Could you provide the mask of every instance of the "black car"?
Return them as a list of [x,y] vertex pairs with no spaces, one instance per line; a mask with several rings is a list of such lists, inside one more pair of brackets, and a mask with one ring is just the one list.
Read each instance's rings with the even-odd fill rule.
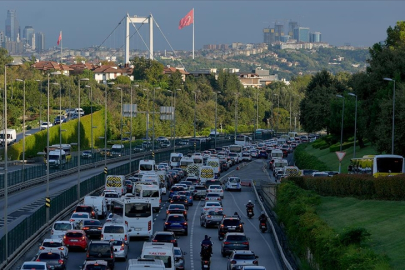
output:
[[243,223],[238,216],[229,216],[223,218],[218,228],[218,239],[221,240],[222,240],[226,233],[229,232],[244,232]]
[[42,252],[36,255],[35,261],[42,262],[46,262],[47,266],[51,268],[49,269],[61,269],[65,270],[66,268],[65,259],[62,253],[56,252]]
[[102,224],[99,220],[92,219],[90,220],[81,220],[78,225],[78,227],[79,229],[84,231],[86,234],[88,238],[96,238],[100,239],[103,225]]
[[171,204],[181,204],[185,206],[186,210],[188,210],[188,201],[186,196],[184,195],[175,195],[171,198],[170,203]]
[[86,254],[86,260],[88,261],[101,260],[107,261],[109,267],[113,270],[115,265],[115,256],[113,246],[111,242],[109,241],[91,241],[88,246],[88,248]]
[[174,247],[177,247],[178,245],[177,239],[174,233],[175,232],[163,231],[158,231],[154,233],[154,234],[151,241],[154,242],[168,243],[172,243]]

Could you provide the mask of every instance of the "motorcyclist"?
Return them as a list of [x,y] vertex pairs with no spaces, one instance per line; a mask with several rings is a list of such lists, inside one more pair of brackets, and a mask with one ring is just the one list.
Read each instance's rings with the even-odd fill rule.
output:
[[249,201],[246,205],[246,210],[248,214],[249,210],[251,210],[253,212],[254,205],[251,201],[250,199]]
[[265,223],[267,221],[267,217],[262,210],[261,214],[258,219],[259,219],[260,223]]
[[[209,257],[211,256],[212,252],[212,246],[213,244],[208,235],[205,235],[205,237],[203,241],[201,243],[201,250],[200,254],[203,258],[203,256],[207,256],[209,253]],[[206,252],[207,251],[209,252]]]

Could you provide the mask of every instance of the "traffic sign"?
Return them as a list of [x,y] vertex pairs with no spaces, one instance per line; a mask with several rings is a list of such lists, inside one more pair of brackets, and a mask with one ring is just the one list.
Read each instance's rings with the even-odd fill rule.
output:
[[108,172],[108,171],[107,167],[104,167],[104,174],[107,174]]
[[343,161],[342,160],[344,157],[346,153],[346,152],[341,151],[343,152],[337,151],[335,152],[339,160],[339,161]]
[[50,197],[46,197],[46,201],[45,204],[47,208],[51,208],[50,207],[51,200]]

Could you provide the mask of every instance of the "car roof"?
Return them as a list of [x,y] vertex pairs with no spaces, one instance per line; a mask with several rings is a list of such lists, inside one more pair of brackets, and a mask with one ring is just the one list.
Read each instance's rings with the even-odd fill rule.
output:
[[91,265],[96,264],[103,265],[107,265],[107,262],[103,260],[97,260],[93,261],[89,260],[87,261],[85,261],[85,265]]
[[233,253],[236,254],[255,254],[253,251],[249,250],[233,250]]
[[60,243],[63,242],[63,239],[59,238],[52,239],[48,238],[49,239],[45,239],[44,238],[43,243],[46,242],[56,242]]
[[170,231],[157,231],[153,234],[155,235],[159,234],[170,235],[174,235],[174,232]]
[[184,208],[186,207],[182,204],[169,204],[169,209],[171,207],[175,208],[174,207]]
[[246,236],[245,233],[237,232],[227,232],[225,236],[225,237],[231,235],[235,235]]

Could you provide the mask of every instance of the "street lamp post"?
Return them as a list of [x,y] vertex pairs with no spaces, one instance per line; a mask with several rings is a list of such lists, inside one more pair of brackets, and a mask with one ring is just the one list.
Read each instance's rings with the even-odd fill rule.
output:
[[255,142],[256,140],[256,131],[259,127],[258,126],[258,109],[259,105],[258,100],[258,88],[256,88],[256,116],[255,127],[253,131],[253,137]]
[[145,90],[147,97],[147,106],[146,123],[146,135],[145,133],[147,144],[148,142],[148,147],[149,145],[149,89],[143,89],[144,92]]
[[162,89],[159,87],[155,87],[153,93],[153,110],[152,127],[153,131],[152,138],[152,150],[154,154],[155,148],[155,116],[156,112],[155,108],[156,98],[155,100],[156,95],[155,94],[156,90]]
[[42,106],[42,97],[41,84],[41,80],[36,80],[34,81],[38,82],[39,93],[40,97],[39,115],[39,127],[41,124],[41,120],[42,120],[41,116]]
[[391,153],[393,156],[394,152],[394,147],[395,127],[395,82],[397,82],[393,79],[389,78],[383,78],[383,80],[389,81],[393,81],[393,99],[392,112],[393,110],[392,117],[392,149]]
[[[344,96],[340,95],[336,95],[336,97],[341,98],[343,99],[342,112],[341,128],[341,132],[340,147],[340,152],[342,151],[343,135],[343,131],[344,115],[345,100]],[[341,172],[341,161],[339,161],[339,175]]]
[[280,108],[279,107],[279,96],[278,94],[274,94],[272,95],[277,96],[278,102],[278,108],[277,119],[276,130],[276,134],[278,133],[279,121]]
[[[130,164],[129,169],[131,174],[132,172],[132,137],[133,137],[132,133],[133,115],[133,88],[131,85],[130,102],[131,104],[130,111],[131,109],[130,114],[131,118],[130,119]],[[137,88],[140,86],[138,85],[133,85]]]
[[234,141],[236,141],[237,131],[237,127],[238,123],[237,120],[238,116],[237,112],[238,108],[238,93],[235,93],[235,126],[234,137]]
[[23,132],[23,154],[22,171],[22,180],[24,183],[25,175],[25,115],[26,111],[25,92],[26,94],[25,87],[26,85],[25,80],[20,79],[16,79],[16,81],[23,82],[23,128],[22,126]]
[[[77,197],[78,201],[79,201],[81,197],[80,194],[80,177],[81,155],[80,151],[81,145],[81,140],[80,136],[81,136],[80,132],[81,128],[80,126],[81,122],[80,123],[81,115],[80,111],[79,109],[78,118],[78,170],[77,189]],[[80,78],[78,82],[78,108],[80,108],[81,101],[80,96],[80,85],[81,81],[89,81],[89,79],[87,78]]]
[[194,154],[196,151],[196,106],[197,102],[196,95],[197,97],[197,92],[200,92],[198,91],[194,91]]
[[54,85],[59,85],[59,112],[60,110],[59,117],[59,131],[60,147],[60,152],[62,149],[61,145],[62,143],[62,133],[61,126],[62,122],[61,115],[61,85],[58,83],[51,83]]
[[216,149],[217,144],[216,146],[217,138],[217,112],[218,98],[218,94],[222,92],[215,92],[216,96],[215,111],[215,133],[214,146]]
[[353,93],[348,93],[348,95],[353,96],[354,96],[356,100],[354,101],[356,102],[355,107],[355,121],[354,138],[354,143],[353,158],[357,157],[356,156],[356,141],[357,125],[357,104],[358,106],[357,101],[357,95]]
[[93,104],[92,104],[93,102],[92,87],[88,85],[84,86],[87,88],[90,88],[90,99],[91,115],[91,148],[92,158],[94,154],[94,152],[93,132],[93,128],[96,128],[94,127],[93,126]]
[[123,136],[123,89],[119,87],[117,87],[117,90],[120,90],[121,94],[120,99],[121,106],[120,104],[120,143],[122,146]]
[[171,135],[173,147],[173,153],[175,153],[175,148],[176,148],[174,136],[174,91],[169,90],[165,90],[171,93],[172,97],[171,105],[172,109],[171,116],[172,114],[172,118],[171,121],[172,119],[171,130]]
[[[105,92],[105,116],[104,130],[105,128],[104,137],[104,168],[105,176],[107,176],[107,139],[107,109],[108,105],[107,103],[108,87],[106,87]],[[116,83],[112,82],[106,83],[111,86],[115,84]]]

